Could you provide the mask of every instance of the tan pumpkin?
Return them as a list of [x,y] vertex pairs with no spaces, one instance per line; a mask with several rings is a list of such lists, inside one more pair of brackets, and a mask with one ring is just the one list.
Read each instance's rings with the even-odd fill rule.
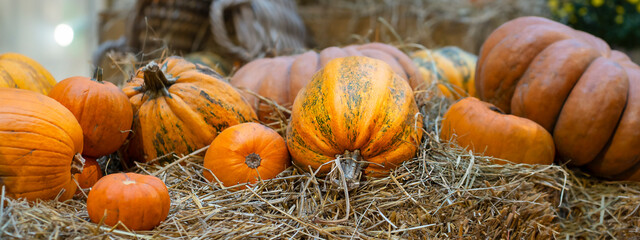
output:
[[228,128],[223,131],[214,139],[206,153],[204,160],[204,166],[206,169],[203,174],[206,179],[211,182],[216,182],[213,175],[226,187],[244,183],[255,183],[259,180],[265,180],[273,178],[286,169],[291,163],[288,150],[284,140],[277,132],[267,127],[257,123],[242,123]]
[[611,50],[605,42],[595,37],[549,20],[537,17],[522,17],[506,23],[494,31],[484,43],[478,61],[476,76],[476,87],[481,98],[515,115],[528,118],[538,123],[552,133],[560,159],[574,166],[586,166],[595,175],[610,178],[620,178],[640,160],[640,98],[636,95],[640,77],[638,66],[630,61],[623,53]]
[[169,57],[159,64],[152,62],[138,70],[136,76],[131,79],[123,90],[127,95],[134,109],[133,135],[128,146],[128,158],[142,162],[146,162],[170,154],[185,155],[210,144],[218,132],[240,123],[254,121],[256,116],[252,109],[237,91],[218,74],[209,68],[189,62],[179,57]]
[[475,96],[475,72],[477,56],[467,52],[457,47],[451,46],[432,50],[428,49],[412,52],[411,57],[416,64],[424,82],[424,86],[429,86],[432,84],[437,84],[437,88],[443,96],[454,100],[468,96]]
[[287,145],[295,164],[305,170],[318,170],[320,174],[328,173],[332,164],[326,164],[338,158],[346,161],[346,166],[353,164],[360,167],[348,169],[353,174],[346,177],[353,183],[363,173],[370,176],[383,176],[403,162],[414,157],[422,138],[421,120],[411,87],[407,82],[394,72],[390,66],[381,60],[360,56],[333,59],[314,75],[312,81],[301,90],[295,100],[286,134]]
[[[247,89],[279,104],[289,109],[300,90],[311,81],[312,75],[326,65],[331,59],[350,56],[367,56],[384,61],[403,79],[410,82],[414,86],[422,83],[422,76],[418,74],[418,69],[408,56],[398,49],[390,45],[379,43],[369,43],[361,45],[351,45],[343,48],[335,47],[329,47],[319,52],[309,51],[299,55],[260,59],[250,62],[241,68],[237,72],[231,79],[231,84],[241,89]],[[244,93],[250,104],[257,111],[260,121],[269,122],[282,118],[277,115],[272,106],[249,93]]]
[[80,154],[83,148],[82,128],[70,111],[55,100],[37,92],[12,88],[0,88],[0,185],[4,186],[7,196],[17,199],[22,198],[32,201],[37,199],[46,200],[54,199],[63,191],[58,200],[70,199],[76,191],[76,183],[72,178],[75,173],[81,172],[84,161]]
[[56,80],[53,77],[44,67],[34,60],[26,56],[15,53],[5,53],[0,55],[0,87],[10,87],[30,90],[44,94],[48,94],[49,90],[56,84]]
[[98,68],[95,72],[93,78],[83,77],[79,76],[67,78],[56,84],[49,94],[49,96],[55,99],[70,110],[82,126],[84,143],[83,155],[95,158],[110,154],[119,149],[126,139],[131,130],[133,115],[132,109],[127,97],[122,91],[112,83],[102,81],[102,70]]
[[[462,99],[451,106],[444,116],[439,138],[443,141],[450,141],[474,152],[501,159],[514,163],[537,164],[552,164],[555,156],[555,149],[552,136],[540,125],[528,119],[506,114],[493,105],[479,100],[473,97],[468,97]],[[508,162],[498,160],[494,163],[504,164]]]

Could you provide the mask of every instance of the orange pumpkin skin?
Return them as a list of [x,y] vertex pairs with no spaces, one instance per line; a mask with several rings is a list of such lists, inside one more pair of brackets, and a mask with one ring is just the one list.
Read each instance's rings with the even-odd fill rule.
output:
[[82,126],[84,138],[84,146],[83,155],[95,158],[103,156],[114,152],[123,144],[131,130],[133,115],[133,111],[126,95],[116,86],[109,82],[103,82],[100,71],[96,71],[96,75],[93,79],[79,76],[67,78],[56,84],[49,94],[49,96],[55,99],[70,110]]
[[242,123],[228,128],[223,131],[214,139],[206,153],[204,160],[204,167],[211,171],[204,170],[204,177],[211,182],[215,182],[212,172],[221,183],[227,187],[243,183],[255,183],[260,179],[264,180],[273,178],[286,169],[291,164],[288,150],[284,140],[279,134],[270,128],[257,123]]
[[[548,165],[553,163],[555,152],[553,138],[547,131],[538,124],[530,120],[512,115],[505,114],[493,105],[479,100],[473,97],[466,97],[451,106],[444,116],[440,137],[441,141],[451,141],[471,150],[476,153],[484,153],[484,155],[507,160],[514,163],[537,164],[543,164]],[[505,161],[494,161],[504,165]]]
[[75,174],[75,177],[78,183],[79,189],[77,189],[76,193],[80,193],[81,189],[91,188],[99,179],[103,177],[103,174],[98,163],[95,158],[88,157],[84,157],[85,159],[83,170],[81,173]]
[[424,82],[424,87],[428,87],[432,84],[436,83],[440,94],[448,98],[455,100],[467,96],[475,96],[475,72],[477,56],[453,46],[441,48],[432,50],[428,49],[412,52],[411,57],[416,64]]
[[[87,198],[87,211],[92,222],[99,223],[104,219],[104,224],[111,226],[116,225],[120,220],[129,230],[150,230],[165,220],[170,209],[170,198],[167,187],[159,178],[152,176],[133,173],[114,173],[106,176],[102,178],[94,185]],[[120,224],[117,228],[124,229]]]
[[178,57],[169,57],[159,65],[154,62],[140,69],[135,77],[128,82],[124,90],[132,105],[134,113],[133,128],[133,136],[128,147],[129,158],[142,162],[146,162],[171,153],[179,155],[185,155],[210,144],[218,132],[226,128],[240,123],[254,121],[256,116],[253,110],[233,87],[225,81],[214,71],[201,65],[196,65]]
[[[287,145],[295,164],[306,170],[310,167],[315,170],[320,168],[322,164],[332,161],[341,153],[359,150],[363,160],[371,163],[364,170],[365,175],[382,176],[405,161],[414,157],[423,135],[418,124],[421,120],[411,87],[406,81],[392,71],[390,66],[382,61],[362,56],[354,56],[331,60],[326,66],[315,74],[312,81],[300,91],[294,102],[291,118],[286,134]],[[318,170],[321,175],[330,171],[330,163]]]
[[[248,63],[237,71],[231,79],[231,84],[239,88],[250,90],[276,102],[280,105],[290,109],[296,96],[300,90],[311,81],[313,74],[322,68],[332,59],[350,56],[366,56],[385,61],[398,74],[404,79],[410,82],[412,86],[422,83],[422,77],[419,73],[417,67],[407,55],[393,46],[380,43],[370,43],[361,45],[351,45],[343,48],[335,47],[329,47],[319,52],[311,51],[299,55],[260,59]],[[257,111],[259,119],[264,122],[274,121],[273,110],[270,105],[246,92],[244,95],[248,100],[252,107]]]
[[65,200],[71,198],[76,190],[76,185],[72,178],[73,174],[82,171],[82,160],[80,156],[83,147],[82,130],[79,124],[71,112],[55,100],[44,95],[31,91],[12,88],[0,88],[0,185],[4,185],[7,195],[12,198],[25,198],[30,201],[38,199],[46,200],[55,199],[63,188],[65,192],[58,200]]
[[56,81],[53,77],[44,67],[34,60],[23,55],[15,53],[6,53],[0,55],[0,87],[10,87],[24,89],[38,92],[46,95],[56,83]]

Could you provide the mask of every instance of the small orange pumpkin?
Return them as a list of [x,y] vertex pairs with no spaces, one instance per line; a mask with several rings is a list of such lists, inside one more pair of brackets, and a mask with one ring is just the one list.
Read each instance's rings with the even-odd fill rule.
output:
[[15,53],[6,53],[0,55],[0,87],[11,87],[29,90],[45,94],[47,94],[56,83],[56,81],[53,77],[44,67],[34,60],[26,56]]
[[214,140],[207,151],[204,160],[204,167],[210,170],[210,172],[205,170],[203,175],[211,182],[215,182],[212,174],[227,187],[243,183],[255,183],[260,179],[264,180],[273,178],[290,166],[290,159],[288,150],[284,140],[279,134],[270,128],[257,123],[243,123],[228,128],[221,132]]
[[322,174],[327,173],[332,168],[330,164],[322,165],[340,157],[347,161],[354,160],[358,165],[364,162],[370,163],[354,169],[353,175],[347,176],[350,182],[355,181],[362,171],[367,176],[383,176],[403,162],[414,157],[422,137],[422,129],[417,125],[421,120],[411,87],[408,82],[395,73],[390,66],[381,60],[360,56],[352,56],[329,61],[324,68],[316,73],[310,83],[303,88],[294,101],[291,119],[286,132],[287,144],[295,164],[307,171],[310,167]]
[[[150,230],[165,220],[168,215],[170,208],[170,198],[167,187],[159,178],[152,176],[133,173],[114,173],[106,176],[102,178],[94,185],[87,198],[87,211],[92,222],[99,223],[103,220],[105,225],[114,226],[120,222],[126,226],[129,230]],[[124,229],[124,226],[119,224],[118,229]]]
[[8,196],[15,199],[24,198],[30,201],[38,199],[46,200],[55,199],[64,188],[64,192],[58,200],[65,200],[71,198],[76,191],[76,184],[72,178],[75,173],[81,172],[84,161],[80,154],[83,148],[82,128],[70,111],[55,100],[37,92],[12,88],[0,88],[0,185],[4,186]]
[[75,174],[75,177],[78,183],[80,188],[75,193],[80,193],[81,189],[91,188],[99,179],[103,177],[102,171],[98,163],[95,158],[85,157],[85,162],[82,173]]
[[55,99],[70,110],[82,126],[84,139],[84,146],[83,155],[95,158],[100,157],[115,152],[125,141],[130,131],[132,123],[133,115],[132,108],[125,93],[112,83],[102,81],[102,70],[97,68],[92,79],[78,76],[65,79],[55,85],[49,94],[49,96]]
[[[539,164],[553,164],[555,150],[553,138],[542,126],[528,119],[506,114],[493,105],[479,100],[473,97],[467,97],[452,105],[445,114],[440,135],[442,141],[451,141],[471,150],[476,153],[484,153],[484,155],[507,160],[514,163]],[[503,161],[496,161],[496,163],[506,163]]]
[[136,76],[129,81],[123,90],[129,98],[134,110],[133,135],[128,146],[128,159],[146,162],[168,154],[185,155],[205,146],[211,144],[217,133],[229,127],[240,123],[254,121],[256,116],[253,110],[236,90],[217,73],[211,69],[202,65],[191,63],[179,57],[169,57],[159,64],[154,61],[137,71]]

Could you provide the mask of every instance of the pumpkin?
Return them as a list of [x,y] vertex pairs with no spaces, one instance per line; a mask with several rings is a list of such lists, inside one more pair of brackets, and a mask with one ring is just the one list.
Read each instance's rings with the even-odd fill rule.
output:
[[79,188],[77,191],[78,194],[83,189],[91,188],[99,179],[103,177],[102,171],[96,159],[89,157],[84,157],[85,161],[83,169],[81,173],[75,174],[75,177],[78,183]]
[[87,210],[90,218],[93,223],[98,223],[102,222],[107,225],[114,226],[120,222],[123,223],[116,228],[123,229],[125,225],[127,229],[136,231],[141,230],[150,230],[165,220],[170,209],[170,198],[167,187],[159,178],[152,176],[133,173],[114,173],[106,176],[102,178],[94,185],[87,198]]
[[34,60],[26,56],[15,53],[7,53],[3,54],[0,54],[0,87],[9,87],[30,90],[44,94],[47,94],[56,83],[56,81],[53,77],[44,67]]
[[74,115],[82,127],[84,143],[83,155],[95,158],[100,157],[115,152],[125,141],[131,129],[133,114],[131,106],[126,95],[118,87],[111,83],[102,81],[102,70],[97,68],[92,78],[78,76],[65,79],[55,85],[49,94],[49,97],[53,98],[69,109]]
[[[476,153],[484,153],[484,155],[506,160],[514,163],[537,164],[553,164],[555,153],[555,148],[552,136],[540,125],[528,119],[506,114],[493,105],[482,101],[474,97],[468,97],[462,99],[451,106],[444,116],[439,138],[443,141],[450,141],[464,148],[469,149]],[[498,160],[493,162],[503,164],[507,162]]]
[[411,57],[417,65],[425,86],[429,86],[436,83],[439,91],[445,97],[456,100],[462,97],[471,96],[475,96],[475,72],[477,56],[467,52],[457,47],[451,46],[433,50],[425,49],[411,53]]
[[193,52],[188,54],[184,56],[185,59],[195,64],[199,64],[203,65],[212,69],[223,76],[227,76],[231,72],[232,66],[220,56],[212,52],[206,51],[199,52]]
[[515,115],[528,118],[538,123],[553,135],[559,159],[571,166],[584,166],[595,175],[610,178],[620,178],[640,161],[640,99],[637,92],[640,76],[637,65],[631,62],[625,54],[611,49],[605,42],[591,35],[570,28],[564,25],[540,17],[522,17],[506,23],[494,31],[483,44],[476,69],[476,88],[481,99],[485,100]]
[[76,182],[72,179],[73,174],[81,172],[84,160],[80,155],[83,147],[82,128],[70,111],[53,99],[33,91],[11,88],[0,88],[0,184],[5,187],[6,195],[14,199],[23,198],[32,201],[39,199],[46,200],[55,199],[63,189],[64,193],[57,199],[62,200],[70,199],[76,191]]
[[[413,86],[423,82],[416,66],[406,54],[391,45],[379,43],[369,43],[361,45],[351,45],[343,48],[335,47],[329,47],[319,52],[309,51],[299,55],[260,59],[249,62],[238,70],[230,80],[231,84],[239,88],[249,90],[275,102],[285,108],[290,109],[294,100],[301,88],[310,82],[313,74],[323,67],[332,59],[350,56],[366,56],[382,60],[391,66],[394,72],[398,74],[404,80],[409,81]],[[268,103],[259,99],[250,93],[244,93],[250,104],[256,111],[260,120],[264,122],[271,122],[280,118]]]
[[123,90],[129,98],[134,112],[133,128],[134,133],[128,145],[127,158],[142,162],[146,162],[168,154],[185,155],[210,144],[218,132],[240,123],[254,121],[256,116],[252,109],[237,91],[218,74],[209,68],[191,63],[179,57],[170,57],[159,64],[153,61],[138,70],[136,76],[129,81]]
[[267,127],[257,123],[242,123],[228,128],[224,130],[214,139],[206,153],[204,160],[204,168],[209,169],[204,171],[204,177],[211,182],[215,182],[213,174],[226,187],[244,183],[255,183],[260,179],[264,180],[273,178],[286,169],[290,164],[290,159],[288,150],[284,140],[277,132]]
[[[294,101],[291,118],[286,133],[287,145],[293,159],[293,163],[305,170],[312,169],[320,174],[326,174],[332,167],[327,163],[337,159],[346,160],[344,169],[354,174],[345,175],[349,182],[355,183],[361,173],[374,177],[383,176],[406,160],[415,156],[422,137],[420,125],[421,119],[410,85],[387,64],[380,60],[362,56],[352,56],[332,60],[313,76],[311,82],[302,89]],[[347,167],[355,164],[360,165],[355,168]]]

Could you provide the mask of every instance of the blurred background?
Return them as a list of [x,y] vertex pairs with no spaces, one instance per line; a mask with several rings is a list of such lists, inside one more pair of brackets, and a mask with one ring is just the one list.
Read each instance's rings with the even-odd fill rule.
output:
[[[550,18],[604,38],[614,48],[627,52],[636,62],[640,62],[640,0],[384,0],[260,0],[244,1],[222,0],[47,0],[0,0],[0,53],[17,52],[33,58],[50,71],[57,80],[76,75],[89,75],[96,63],[102,65],[116,82],[125,79],[128,70],[118,65],[122,59],[140,60],[151,59],[166,54],[185,54],[201,51],[212,51],[224,58],[241,62],[260,57],[294,53],[307,48],[321,49],[330,46],[369,41],[380,41],[398,44],[417,44],[430,48],[453,45],[476,54],[487,35],[502,23],[519,16],[534,15]],[[280,45],[297,46],[290,50]],[[99,48],[104,53],[93,56]],[[247,31],[247,26],[257,27]]]

